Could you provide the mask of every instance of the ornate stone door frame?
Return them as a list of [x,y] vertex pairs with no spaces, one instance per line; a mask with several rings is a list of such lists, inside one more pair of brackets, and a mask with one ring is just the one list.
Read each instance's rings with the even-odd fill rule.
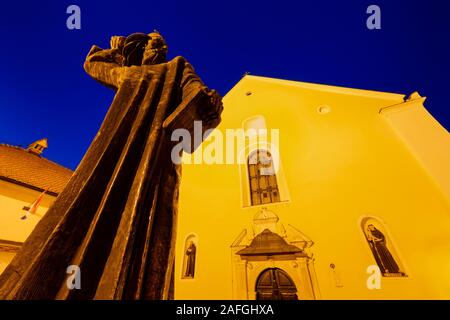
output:
[[263,208],[255,214],[252,224],[248,228],[244,229],[231,246],[233,299],[256,299],[256,283],[259,276],[263,271],[269,268],[278,268],[286,272],[295,283],[298,299],[319,299],[320,295],[314,267],[314,260],[308,249],[315,243],[300,231],[289,224],[285,227],[274,212]]

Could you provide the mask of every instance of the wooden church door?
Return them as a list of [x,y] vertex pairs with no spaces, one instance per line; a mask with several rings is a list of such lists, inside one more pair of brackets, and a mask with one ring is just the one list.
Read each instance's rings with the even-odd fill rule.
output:
[[259,276],[256,283],[256,300],[298,300],[296,287],[293,281],[286,272],[278,268],[271,268],[263,271]]

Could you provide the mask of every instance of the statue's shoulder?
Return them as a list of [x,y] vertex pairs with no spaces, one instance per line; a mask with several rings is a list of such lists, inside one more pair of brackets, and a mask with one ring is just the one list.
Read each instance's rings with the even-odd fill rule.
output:
[[189,62],[184,57],[180,56],[176,56],[171,60],[167,63],[174,65],[182,66],[184,67],[188,65],[190,66]]
[[170,62],[181,63],[185,63],[188,61],[182,56],[177,56],[173,58]]

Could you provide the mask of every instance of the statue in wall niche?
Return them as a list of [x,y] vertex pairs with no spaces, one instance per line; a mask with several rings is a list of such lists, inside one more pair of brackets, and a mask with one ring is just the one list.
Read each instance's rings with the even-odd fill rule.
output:
[[[115,97],[96,136],[66,187],[26,241],[23,247],[0,277],[0,299],[170,299],[174,256],[175,229],[177,214],[178,188],[180,180],[180,165],[174,164],[171,158],[171,149],[175,142],[171,141],[171,132],[180,128],[193,132],[194,121],[201,121],[204,131],[218,126],[223,108],[221,98],[216,91],[208,89],[199,78],[190,64],[182,56],[166,61],[167,44],[159,33],[136,33],[126,37],[112,37],[109,50],[93,46],[86,59],[84,67],[89,75],[102,84],[115,90]],[[68,267],[75,265],[80,269],[81,288],[71,290],[68,284]],[[197,145],[184,150],[191,153]]]
[[400,269],[389,249],[387,246],[385,235],[372,224],[369,224],[367,227],[366,236],[373,254],[378,265],[380,269],[383,274],[396,274],[400,273]]
[[185,275],[183,275],[187,278],[194,278],[195,270],[196,251],[196,247],[193,241],[191,241],[186,251],[186,268]]

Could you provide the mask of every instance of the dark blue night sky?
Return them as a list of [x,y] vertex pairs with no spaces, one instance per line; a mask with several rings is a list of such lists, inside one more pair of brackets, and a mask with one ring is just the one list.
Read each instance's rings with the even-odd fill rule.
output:
[[[216,88],[223,96],[247,71],[257,75],[309,82],[408,94],[416,90],[428,97],[425,106],[446,128],[450,128],[450,107],[448,102],[450,66],[450,25],[448,1],[321,1],[262,1],[229,0],[225,1],[78,1],[2,1],[0,19],[1,44],[0,57],[0,142],[24,146],[42,137],[49,138],[49,148],[45,153],[46,157],[73,169],[86,151],[110,104],[114,92],[93,81],[82,68],[85,56],[93,43],[107,48],[110,36],[157,30],[165,37],[169,45],[169,58],[179,55],[186,56],[209,87]],[[371,31],[366,28],[366,8],[372,4],[380,5],[382,14],[382,29]],[[81,30],[67,30],[66,25],[66,7],[76,3],[81,9]]]

